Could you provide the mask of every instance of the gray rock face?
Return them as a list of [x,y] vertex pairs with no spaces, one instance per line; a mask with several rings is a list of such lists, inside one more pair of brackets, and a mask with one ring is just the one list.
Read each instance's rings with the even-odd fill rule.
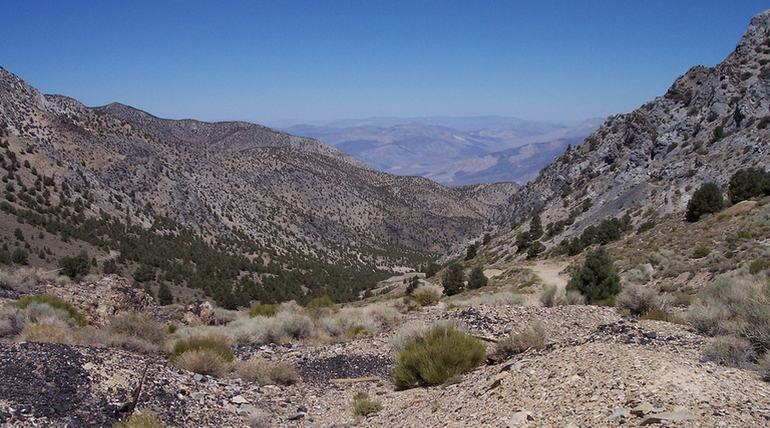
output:
[[[715,67],[696,66],[675,81],[666,94],[647,103],[631,113],[612,116],[580,145],[567,152],[542,170],[537,178],[511,197],[508,204],[500,209],[495,219],[502,224],[519,224],[535,210],[542,209],[543,224],[567,219],[574,212],[574,223],[566,227],[564,235],[568,236],[603,218],[614,216],[641,207],[663,213],[683,211],[691,195],[702,182],[713,181],[725,186],[731,173],[740,168],[752,166],[770,167],[770,41],[770,10],[753,18],[747,31],[732,54]],[[579,208],[584,204],[589,207],[584,213]]]

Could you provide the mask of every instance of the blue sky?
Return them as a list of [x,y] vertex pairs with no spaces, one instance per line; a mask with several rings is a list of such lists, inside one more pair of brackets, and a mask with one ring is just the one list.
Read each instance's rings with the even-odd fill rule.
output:
[[94,106],[118,100],[164,117],[215,120],[236,119],[267,123],[283,119],[318,120],[371,116],[508,115],[540,120],[570,121],[628,111],[664,92],[676,77],[695,64],[715,65],[733,49],[752,15],[770,7],[767,1],[652,0],[556,1],[336,1],[328,0],[288,1],[57,1],[12,0],[3,2],[4,21],[0,26],[0,64],[45,92],[66,94]]

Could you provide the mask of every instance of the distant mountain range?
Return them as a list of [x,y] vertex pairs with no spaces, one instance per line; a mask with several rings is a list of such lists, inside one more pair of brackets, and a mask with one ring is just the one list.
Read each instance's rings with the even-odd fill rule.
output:
[[555,123],[529,121],[511,117],[491,116],[472,117],[440,117],[406,118],[385,117],[337,120],[326,123],[303,124],[285,127],[292,134],[316,138],[377,169],[394,174],[423,176],[447,185],[459,185],[510,181],[523,183],[533,179],[541,168],[564,152],[567,146],[579,144],[583,139],[601,125],[603,119],[590,119],[573,126]]

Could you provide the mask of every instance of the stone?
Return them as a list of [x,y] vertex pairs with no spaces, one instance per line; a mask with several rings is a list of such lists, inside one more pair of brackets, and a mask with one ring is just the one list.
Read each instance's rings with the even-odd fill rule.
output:
[[630,413],[634,415],[640,417],[658,411],[658,410],[648,402],[643,402],[631,409]]
[[307,415],[303,412],[296,412],[296,413],[289,415],[287,419],[290,420],[298,420],[305,417]]
[[646,417],[641,423],[642,426],[647,425],[656,424],[665,422],[669,422],[689,420],[693,420],[695,418],[691,413],[683,411],[675,411],[673,412],[665,412],[652,414]]
[[245,404],[250,402],[241,395],[237,395],[232,398],[231,399],[230,401],[235,404]]
[[631,417],[631,412],[626,408],[621,407],[613,410],[613,411],[608,418],[609,421],[615,421],[620,422]]
[[528,411],[520,411],[513,414],[510,419],[510,426],[519,426],[527,424],[529,422],[534,420],[532,413]]

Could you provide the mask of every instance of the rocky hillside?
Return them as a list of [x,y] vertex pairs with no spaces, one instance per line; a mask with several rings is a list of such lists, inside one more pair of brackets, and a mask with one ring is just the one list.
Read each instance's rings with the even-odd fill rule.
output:
[[[240,122],[207,123],[193,120],[166,120],[118,103],[92,109],[68,97],[43,94],[6,70],[0,70],[0,117],[5,190],[3,210],[9,217],[3,228],[6,245],[19,246],[12,233],[18,228],[24,236],[43,234],[37,243],[25,240],[30,264],[49,265],[62,255],[71,255],[74,250],[60,230],[65,226],[90,254],[104,256],[117,249],[119,262],[125,260],[127,273],[133,271],[133,262],[149,263],[168,272],[159,262],[131,259],[124,248],[118,248],[126,239],[115,236],[117,222],[137,228],[136,233],[169,239],[188,235],[224,252],[247,257],[249,261],[273,271],[297,267],[298,259],[365,270],[412,265],[482,233],[501,198],[476,199],[475,188],[451,189],[417,177],[399,177],[371,170],[333,148],[312,139],[297,137],[257,125]],[[112,224],[112,241],[82,228],[86,220]],[[500,191],[509,192],[514,188],[504,183]],[[59,225],[39,230],[56,219]]]
[[[520,225],[536,211],[541,211],[543,226],[558,225],[565,230],[557,234],[555,243],[605,218],[632,214],[634,224],[641,224],[652,215],[683,212],[689,198],[700,184],[711,180],[723,186],[735,170],[751,166],[768,167],[770,161],[770,10],[754,17],[735,50],[721,63],[713,67],[696,66],[675,81],[666,94],[629,113],[611,117],[582,143],[567,152],[542,170],[537,178],[515,194],[496,216],[501,223]],[[520,228],[516,229],[501,240],[511,245]]]

